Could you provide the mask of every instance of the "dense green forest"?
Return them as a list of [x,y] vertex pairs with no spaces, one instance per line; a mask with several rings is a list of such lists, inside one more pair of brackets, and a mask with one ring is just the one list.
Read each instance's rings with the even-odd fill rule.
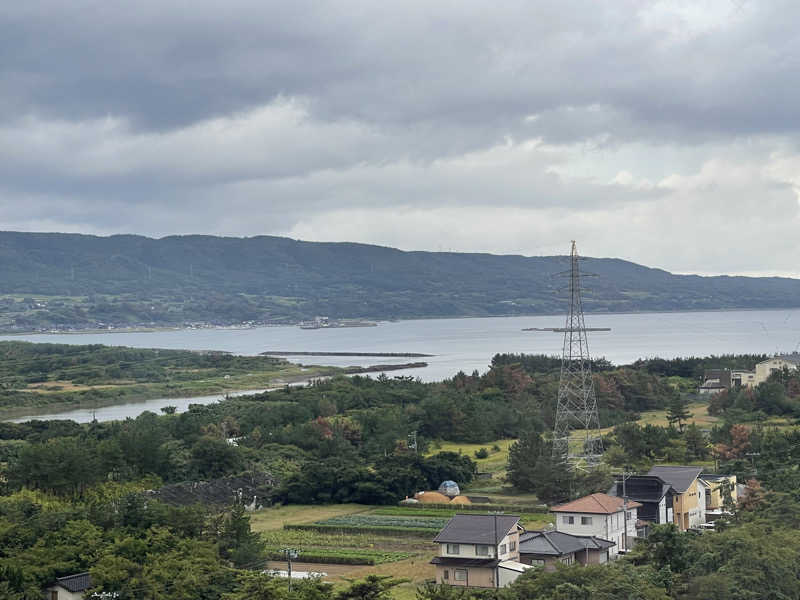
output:
[[[563,311],[562,281],[552,276],[567,269],[566,257],[533,257],[456,253],[409,252],[364,244],[302,242],[280,237],[226,238],[207,236],[174,236],[158,239],[129,235],[102,237],[71,234],[0,232],[0,327],[10,331],[58,327],[98,327],[112,325],[177,325],[189,323],[291,322],[320,316],[381,319],[557,313]],[[711,277],[676,275],[617,259],[586,258],[584,269],[598,275],[585,290],[584,305],[587,311],[636,311],[800,307],[800,281],[780,278]]]

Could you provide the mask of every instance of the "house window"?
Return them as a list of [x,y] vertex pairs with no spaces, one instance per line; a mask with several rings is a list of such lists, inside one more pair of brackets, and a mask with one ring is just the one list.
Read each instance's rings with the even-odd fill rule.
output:
[[449,554],[458,555],[460,551],[460,549],[459,544],[447,544],[447,553]]
[[574,563],[574,556],[575,555],[571,554],[561,558],[560,561],[561,562],[566,565],[570,565]]
[[499,548],[499,554],[501,555],[505,555],[507,552],[507,548],[505,544],[501,544]]
[[467,570],[465,569],[455,569],[454,573],[455,577],[454,577],[456,581],[466,581],[467,577]]
[[542,568],[545,564],[545,561],[542,559],[532,559],[530,563],[533,566],[542,566]]
[[475,546],[475,551],[477,556],[488,556],[489,554],[489,546],[487,545],[479,544]]
[[513,552],[514,551],[516,550],[516,542],[514,541],[510,541],[509,544],[509,551]]
[[562,519],[563,523],[566,524],[574,524],[574,516],[563,516]]
[[582,516],[581,519],[581,524],[584,525],[591,525],[592,523],[592,517],[588,517]]
[[449,578],[449,570],[445,569],[443,572],[443,578],[444,580],[448,580]]
[[631,520],[632,516],[632,514],[630,511],[626,513],[626,520]]

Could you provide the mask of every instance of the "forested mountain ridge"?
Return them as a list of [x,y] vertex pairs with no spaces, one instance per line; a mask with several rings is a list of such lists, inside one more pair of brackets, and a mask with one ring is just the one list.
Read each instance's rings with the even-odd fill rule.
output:
[[[156,239],[133,235],[102,237],[75,234],[0,232],[0,294],[5,295],[0,310],[7,327],[140,323],[175,324],[191,321],[230,323],[246,321],[289,322],[321,315],[375,319],[529,314],[562,312],[566,280],[555,275],[568,268],[567,258],[439,252],[406,251],[364,244],[306,242],[271,236],[237,238],[194,235]],[[598,276],[586,282],[585,307],[587,311],[641,311],[800,307],[800,280],[784,278],[708,277],[677,275],[618,259],[585,258],[582,268]],[[23,298],[51,297],[51,301],[21,303]]]

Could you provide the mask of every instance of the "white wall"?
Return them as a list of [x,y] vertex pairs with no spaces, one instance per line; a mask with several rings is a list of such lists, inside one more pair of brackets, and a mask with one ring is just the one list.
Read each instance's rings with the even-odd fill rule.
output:
[[697,487],[698,491],[698,497],[699,521],[698,525],[706,522],[706,495],[710,493],[710,491],[702,481],[698,479],[698,483]]
[[[554,513],[555,523],[555,530],[575,535],[590,535],[614,542],[615,546],[609,548],[609,554],[611,558],[615,558],[620,550],[625,547],[624,538],[626,527],[623,511],[621,510],[616,513],[610,514],[566,513]],[[632,547],[632,538],[636,536],[635,526],[637,518],[637,508],[632,508],[628,510],[632,517],[627,521],[628,549]],[[581,524],[581,517],[591,518],[591,524]],[[573,517],[574,523],[570,524],[565,521],[565,517]]]
[[501,567],[498,569],[499,575],[498,579],[500,587],[505,587],[514,581],[522,574],[518,571]]
[[[495,558],[496,547],[492,545],[488,545],[488,555],[478,555],[476,552],[476,544],[459,544],[459,554],[449,554],[447,550],[448,543],[439,543],[439,556],[446,556],[468,558]],[[508,560],[512,558],[515,560],[519,557],[518,539],[518,535],[508,535],[501,540],[499,546],[506,545],[506,553],[499,556],[500,560]],[[509,542],[513,540],[517,542],[517,549],[513,551],[509,551]]]
[[58,600],[83,600],[84,598],[83,593],[77,592],[73,593],[62,587],[59,585],[57,586],[52,586],[46,589],[46,594],[45,596],[46,600],[50,600],[51,596],[51,591],[58,591]]
[[773,357],[756,365],[754,384],[757,385],[766,381],[774,370],[781,370],[785,368],[792,370],[799,367],[793,363],[777,357]]
[[493,545],[488,545],[488,555],[478,555],[476,552],[476,544],[458,544],[458,554],[452,554],[448,553],[447,543],[440,543],[440,556],[446,556],[468,558],[493,558],[495,555],[495,549]]

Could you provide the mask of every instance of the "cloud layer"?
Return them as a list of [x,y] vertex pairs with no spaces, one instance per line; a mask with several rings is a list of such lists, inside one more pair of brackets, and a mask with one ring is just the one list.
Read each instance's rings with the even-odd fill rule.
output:
[[102,2],[84,0],[58,6],[33,0],[0,8],[0,202],[2,228],[158,235],[177,233],[283,234],[306,239],[363,241],[414,249],[560,254],[574,238],[587,255],[621,257],[679,272],[800,275],[800,130],[800,40],[794,31],[800,8],[796,3],[723,0],[700,2],[504,2],[499,8],[477,2],[203,2]]

